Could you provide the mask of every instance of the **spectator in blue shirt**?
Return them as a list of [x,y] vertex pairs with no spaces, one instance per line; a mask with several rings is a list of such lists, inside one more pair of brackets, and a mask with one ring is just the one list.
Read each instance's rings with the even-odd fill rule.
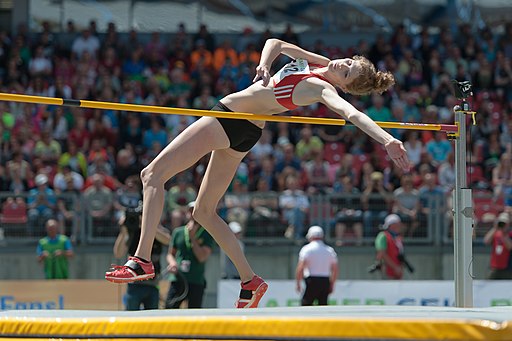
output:
[[443,132],[436,131],[434,134],[434,139],[430,141],[426,145],[426,149],[428,153],[432,155],[433,161],[438,165],[446,161],[448,154],[452,151],[452,147],[450,142],[443,138]]
[[146,149],[152,149],[155,142],[159,143],[162,148],[168,144],[168,138],[167,133],[160,123],[156,118],[151,118],[151,128],[143,133],[143,144]]

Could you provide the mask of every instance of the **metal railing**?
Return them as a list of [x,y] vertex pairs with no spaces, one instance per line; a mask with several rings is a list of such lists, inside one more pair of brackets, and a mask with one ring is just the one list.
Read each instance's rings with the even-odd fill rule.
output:
[[[371,244],[379,231],[385,216],[392,211],[391,204],[378,195],[372,194],[369,198],[369,207],[362,204],[362,194],[336,194],[307,196],[309,207],[303,211],[301,231],[289,230],[294,222],[286,212],[288,209],[280,206],[280,194],[275,192],[262,193],[257,192],[247,194],[250,199],[239,206],[231,202],[229,208],[222,201],[219,207],[219,215],[228,222],[234,220],[238,221],[243,227],[245,240],[257,242],[284,242],[288,240],[301,240],[310,225],[320,225],[325,229],[327,242],[346,245]],[[31,208],[29,203],[38,198],[31,198],[28,192],[17,194],[9,192],[0,192],[0,244],[11,243],[34,243],[46,234],[44,226],[46,220],[51,217],[58,220],[62,231],[75,241],[86,244],[113,244],[119,231],[116,211],[103,218],[93,217],[87,210],[82,194],[56,194],[52,200],[57,204],[50,214],[41,208]],[[434,245],[449,244],[453,242],[453,226],[450,198],[440,195],[425,195],[421,197],[422,207],[429,208],[411,219],[403,215],[405,241],[417,244]],[[492,196],[479,193],[475,200],[487,200],[489,205],[476,204],[475,235],[475,242],[479,243],[493,223],[493,219],[503,207],[494,202]],[[163,214],[163,225],[171,229],[177,226],[171,226],[170,211]]]

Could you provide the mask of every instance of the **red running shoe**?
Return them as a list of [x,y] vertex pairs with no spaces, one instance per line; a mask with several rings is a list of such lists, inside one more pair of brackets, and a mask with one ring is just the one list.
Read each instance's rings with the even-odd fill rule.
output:
[[255,275],[248,283],[242,283],[241,286],[240,296],[236,303],[236,308],[257,308],[259,302],[267,290],[269,285],[260,277]]
[[147,263],[135,257],[129,257],[127,262],[123,266],[113,265],[112,267],[112,271],[106,272],[105,277],[106,280],[116,283],[128,283],[136,281],[148,280],[155,277],[155,273],[152,261]]

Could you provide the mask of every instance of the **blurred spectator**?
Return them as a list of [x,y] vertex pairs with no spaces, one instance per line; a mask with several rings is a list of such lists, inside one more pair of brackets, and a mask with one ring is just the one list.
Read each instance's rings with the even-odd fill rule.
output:
[[413,177],[409,174],[404,174],[401,180],[401,187],[397,188],[393,193],[393,198],[394,198],[392,211],[400,216],[402,222],[408,225],[407,232],[408,237],[412,237],[422,219],[422,215],[420,211],[420,198],[418,190],[413,187]]
[[68,187],[67,182],[67,178],[71,178],[73,182],[73,189],[77,191],[81,191],[84,185],[84,179],[80,173],[73,171],[69,165],[64,165],[61,169],[54,177],[53,182],[53,188],[57,191],[65,191]]
[[[188,210],[186,217],[186,224],[173,230],[167,256],[168,266],[168,271],[174,275],[167,296],[165,308],[179,308],[184,299],[188,301],[188,308],[201,308],[204,292],[206,286],[205,273],[205,264],[211,254],[214,243],[212,236],[192,218],[192,212],[195,202],[187,204]],[[183,293],[187,293],[181,299],[179,299]]]
[[68,259],[73,257],[74,253],[69,238],[64,235],[58,233],[58,222],[54,219],[49,219],[45,224],[47,236],[39,240],[37,248],[37,258],[39,263],[44,263],[45,279],[69,279]]
[[512,155],[509,150],[501,155],[500,160],[496,166],[493,170],[492,175],[492,185],[494,189],[494,196],[495,200],[500,197],[504,197],[505,205],[509,207],[512,206]]
[[255,192],[251,193],[250,212],[247,225],[246,235],[249,234],[252,236],[282,236],[284,229],[282,229],[282,224],[280,220],[279,203],[279,196],[277,192],[269,188],[268,183],[264,178],[260,178],[257,182]]
[[319,137],[313,135],[311,127],[307,126],[301,129],[300,133],[301,137],[296,146],[296,154],[299,159],[303,161],[308,161],[313,159],[313,150],[318,151],[323,150],[323,143]]
[[92,186],[86,189],[84,193],[84,201],[88,214],[95,220],[99,220],[104,222],[110,220],[112,216],[112,211],[114,198],[114,194],[111,189],[110,189],[104,185],[104,177],[100,174],[94,174],[92,177]]
[[512,279],[512,264],[511,260],[512,256],[511,249],[512,251],[512,231],[509,230],[510,218],[509,213],[501,212],[497,218],[493,227],[488,231],[484,237],[484,243],[492,247],[490,262],[491,271],[487,279],[496,280],[508,280]]
[[208,110],[214,106],[216,104],[217,100],[211,93],[211,89],[210,88],[205,86],[201,90],[201,91],[200,95],[194,98],[192,102],[192,108],[197,109],[204,110]]
[[[220,254],[221,263],[220,261],[221,273],[221,279],[240,279],[239,273],[231,260],[227,256],[221,248]],[[242,227],[237,221],[231,221],[228,225],[231,230],[235,235],[242,250],[243,253],[245,246],[242,240]]]
[[117,156],[115,166],[113,172],[115,179],[121,183],[125,183],[126,179],[131,176],[138,176],[140,174],[141,168],[135,156],[131,150],[127,148],[119,150]]
[[279,197],[279,206],[282,212],[283,217],[286,222],[288,227],[285,233],[285,236],[290,239],[301,240],[304,236],[304,228],[307,216],[309,212],[310,204],[308,197],[303,191],[299,189],[299,185],[298,178],[294,175],[289,175],[285,180],[285,189]]
[[131,55],[132,51],[139,50],[137,51],[143,52],[141,43],[139,40],[138,32],[134,29],[133,28],[128,32],[128,36],[126,37],[126,41],[123,42],[121,56],[122,54],[123,59],[128,59]]
[[198,31],[193,37],[193,42],[194,46],[197,46],[198,41],[202,41],[204,44],[207,50],[213,52],[215,48],[216,44],[215,37],[209,32],[206,24],[201,24]]
[[331,197],[331,205],[333,205],[334,220],[335,226],[335,235],[336,245],[340,246],[344,243],[343,240],[348,225],[353,231],[356,245],[362,245],[363,239],[363,212],[361,204],[361,192],[354,185],[351,177],[345,174],[341,179],[341,191],[337,192],[335,197]]
[[392,193],[385,189],[383,182],[383,174],[380,172],[373,172],[370,179],[371,181],[366,188],[364,188],[361,198],[361,202],[363,209],[364,236],[372,236],[379,221],[383,221],[390,211],[392,202]]
[[151,34],[149,42],[147,43],[145,47],[145,51],[146,59],[156,57],[156,59],[161,61],[165,59],[165,44],[166,43],[162,42],[160,33],[157,31],[155,31],[151,33]]
[[307,191],[308,194],[326,194],[331,192],[332,184],[329,177],[329,163],[324,160],[324,154],[322,149],[313,149],[310,154],[311,160],[306,162],[304,166],[304,170],[306,175],[308,184]]
[[34,56],[31,59],[29,63],[29,72],[32,77],[43,77],[45,78],[51,75],[53,67],[51,62],[44,53],[44,47],[40,45],[35,48]]
[[447,210],[445,199],[446,200],[444,191],[437,183],[437,175],[434,173],[428,173],[425,175],[424,184],[419,189],[420,202],[422,215],[426,218],[427,224],[427,228],[431,228],[437,224],[444,226],[444,222],[445,214],[452,213]]
[[282,39],[282,40],[296,45],[300,45],[300,40],[298,34],[294,32],[292,24],[288,23],[287,22],[285,29],[285,31],[280,35],[280,39]]
[[[103,155],[99,153],[95,154],[94,158],[89,165],[87,171],[88,176],[91,176],[95,174],[100,173],[102,172],[111,176],[113,172],[112,173],[112,169],[111,165],[107,162],[107,160],[104,155]],[[114,181],[115,183],[115,179],[113,179]]]
[[200,40],[195,41],[195,49],[192,50],[190,56],[191,66],[191,70],[197,70],[199,66],[201,66],[207,69],[211,68],[213,65],[213,56],[212,52],[208,49],[204,40],[200,39]]
[[445,161],[446,161],[447,156],[452,150],[452,146],[450,142],[446,138],[446,133],[437,131],[434,134],[434,139],[428,142],[425,147],[427,152],[432,155],[433,160],[434,164],[439,165]]
[[73,177],[69,174],[64,177],[65,188],[61,190],[57,198],[57,219],[59,223],[59,233],[61,234],[70,235],[72,242],[77,242],[80,230],[80,218],[79,214],[81,213],[80,209],[80,191],[75,188]]
[[418,139],[418,135],[419,135],[417,131],[410,130],[406,135],[404,145],[407,151],[407,154],[411,163],[413,167],[420,163],[421,155],[423,151],[423,146],[422,142]]
[[142,148],[143,130],[141,124],[141,120],[138,114],[128,114],[126,119],[127,123],[121,124],[120,133],[120,145],[124,147],[128,144],[132,145],[135,148]]
[[44,130],[48,130],[52,132],[52,138],[56,140],[61,145],[61,149],[66,147],[66,141],[68,137],[69,130],[68,127],[68,121],[65,116],[64,108],[60,106],[57,106],[52,113],[48,112],[49,116],[42,128]]
[[400,187],[402,177],[405,173],[402,169],[392,162],[389,168],[388,166],[383,172],[384,176],[384,186],[388,191],[392,192],[399,187]]
[[[22,174],[20,170],[20,166],[18,164],[14,164],[10,166],[11,175],[4,174],[0,177],[2,185],[1,190],[5,190],[11,192],[15,194],[20,194],[25,192],[29,190],[29,185],[27,180],[22,178]],[[6,173],[3,167],[1,167],[0,173]]]
[[295,148],[293,144],[287,142],[282,146],[283,152],[283,156],[282,160],[278,161],[275,168],[277,173],[281,173],[286,167],[290,167],[297,171],[301,171],[301,163],[299,158],[295,154]]
[[403,276],[403,266],[399,256],[404,253],[402,241],[403,225],[399,216],[395,214],[391,214],[386,217],[382,226],[382,230],[377,236],[375,240],[376,260],[380,270],[382,266],[382,275],[384,279],[395,280],[400,280]]
[[219,72],[225,64],[227,59],[229,59],[232,66],[237,67],[239,63],[238,54],[233,47],[230,40],[226,39],[219,45],[215,49],[213,55],[213,66],[216,71]]
[[38,174],[35,178],[35,185],[37,186],[29,191],[27,201],[29,225],[29,233],[32,234],[36,226],[53,217],[56,209],[57,199],[53,190],[48,187],[48,176],[44,174]]
[[166,132],[164,128],[161,124],[160,120],[155,118],[151,118],[151,128],[143,133],[143,146],[147,149],[152,149],[154,144],[154,143],[158,143],[161,148],[165,147],[168,142],[168,137]]
[[61,168],[65,167],[69,167],[72,171],[81,174],[84,178],[87,177],[87,161],[85,156],[82,152],[78,150],[76,143],[73,141],[69,141],[67,146],[69,150],[61,155],[58,161],[58,166]]
[[100,43],[98,38],[88,29],[83,29],[81,35],[75,38],[72,45],[71,50],[73,59],[77,60],[81,59],[85,52],[89,53],[94,59],[96,59],[100,47]]
[[257,49],[257,47],[255,43],[248,43],[246,48],[244,50],[240,51],[239,52],[239,60],[240,64],[241,64],[252,65],[250,64],[258,65],[261,56],[261,52]]
[[139,47],[132,50],[129,50],[130,58],[124,61],[122,66],[122,70],[128,79],[132,80],[141,81],[144,79],[144,75],[146,68],[146,64],[143,59],[143,51],[141,47]]
[[51,136],[51,132],[48,130],[43,130],[40,141],[37,141],[34,150],[34,155],[38,157],[42,160],[45,165],[56,165],[58,160],[61,155],[61,147],[59,143]]
[[371,101],[372,105],[367,109],[367,113],[369,117],[376,121],[382,121],[386,122],[395,121],[395,120],[392,116],[390,109],[386,107],[384,101],[384,97],[378,94],[373,94],[371,97]]
[[74,143],[79,151],[88,151],[90,144],[90,133],[87,127],[87,120],[83,115],[79,115],[76,119],[75,126],[69,131],[68,140],[68,144]]
[[[327,245],[323,242],[324,236],[324,230],[319,226],[311,226],[308,231],[306,237],[309,243],[301,248],[295,274],[296,280],[296,291],[303,294],[301,302],[301,306],[312,306],[316,300],[317,305],[324,306],[328,304],[328,296],[333,292],[338,274],[338,262],[337,255],[333,248]],[[301,283],[304,278],[306,287],[303,293]]]
[[261,162],[263,157],[271,156],[273,152],[272,139],[272,132],[267,129],[262,129],[262,136],[251,150],[250,153],[258,164]]
[[225,194],[223,199],[225,210],[226,221],[236,221],[240,223],[244,227],[246,226],[249,214],[250,201],[251,199],[248,193],[248,186],[239,178],[235,176],[231,184],[230,189]]
[[276,172],[274,159],[270,156],[263,156],[254,170],[250,190],[257,191],[258,183],[263,180],[266,184],[266,188],[273,191],[277,190],[278,186],[278,181],[276,176]]
[[6,167],[6,174],[8,179],[13,179],[16,172],[21,180],[27,182],[32,179],[32,172],[30,163],[23,159],[23,153],[17,151],[12,154],[12,159],[7,162]]
[[142,185],[139,176],[135,175],[132,175],[127,177],[124,184],[117,190],[115,194],[114,209],[116,210],[115,215],[115,220],[120,221],[122,217],[126,215],[127,210],[137,207],[140,201],[142,201]]

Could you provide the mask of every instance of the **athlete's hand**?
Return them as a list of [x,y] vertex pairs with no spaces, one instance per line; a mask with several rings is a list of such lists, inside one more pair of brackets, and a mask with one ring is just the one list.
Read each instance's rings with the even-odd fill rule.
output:
[[395,164],[397,165],[405,171],[409,171],[410,167],[410,162],[408,158],[407,154],[402,142],[396,139],[394,139],[384,145],[386,149],[388,154]]
[[253,80],[254,83],[260,79],[262,80],[262,85],[266,87],[269,83],[271,77],[267,66],[263,65],[258,65],[256,68],[256,74]]

